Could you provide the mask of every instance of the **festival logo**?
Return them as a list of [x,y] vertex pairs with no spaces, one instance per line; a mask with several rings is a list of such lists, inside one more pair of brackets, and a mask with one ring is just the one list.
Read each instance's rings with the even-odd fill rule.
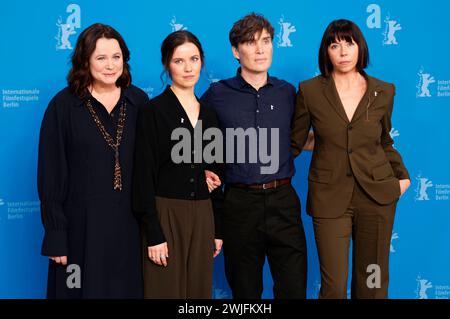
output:
[[64,21],[61,16],[58,19],[56,25],[58,28],[58,32],[55,38],[57,41],[56,50],[72,50],[73,48],[72,44],[70,41],[70,37],[76,33],[76,29],[79,29],[81,26],[81,10],[79,5],[75,4],[69,4],[66,9],[66,13],[70,13]]
[[290,37],[291,33],[296,32],[296,28],[295,27],[292,23],[285,21],[284,16],[283,14],[278,23],[280,26],[280,30],[278,34],[277,35],[278,40],[277,45],[277,47],[293,47],[293,45],[289,37]]

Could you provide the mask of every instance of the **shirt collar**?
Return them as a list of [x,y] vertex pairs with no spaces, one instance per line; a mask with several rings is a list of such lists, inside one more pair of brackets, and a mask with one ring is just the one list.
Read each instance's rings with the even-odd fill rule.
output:
[[[237,70],[235,79],[237,84],[240,87],[238,88],[251,87],[251,85],[247,82],[245,80],[242,76],[241,73],[241,68],[240,66]],[[274,78],[269,75],[269,72],[267,75],[267,83],[266,85],[274,86],[275,83]]]

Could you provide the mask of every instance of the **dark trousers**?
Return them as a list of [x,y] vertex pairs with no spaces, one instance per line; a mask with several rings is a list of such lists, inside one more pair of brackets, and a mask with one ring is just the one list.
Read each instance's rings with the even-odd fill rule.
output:
[[[347,210],[338,218],[313,218],[315,236],[319,257],[321,273],[321,286],[319,298],[347,299],[348,263],[350,238],[353,242],[353,264],[351,294],[351,298],[387,298],[388,294],[390,243],[396,207],[396,201],[388,205],[382,206],[373,201],[357,183],[355,183],[351,202]],[[375,286],[376,281],[373,275],[375,271],[370,264],[379,267],[379,287]]]
[[267,256],[274,284],[273,290],[275,298],[306,298],[307,257],[305,236],[300,214],[300,201],[293,187],[289,184],[275,189],[263,190],[251,190],[232,187],[226,187],[225,194],[223,224],[224,253],[226,277],[233,294],[233,298],[246,298],[257,299],[261,298],[263,287],[263,268],[266,256]]

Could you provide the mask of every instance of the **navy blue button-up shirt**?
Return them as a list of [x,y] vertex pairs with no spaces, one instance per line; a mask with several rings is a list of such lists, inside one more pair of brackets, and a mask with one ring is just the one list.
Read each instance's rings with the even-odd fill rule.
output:
[[[290,148],[290,138],[291,122],[295,106],[296,91],[294,86],[285,81],[272,77],[268,77],[268,83],[257,91],[243,79],[238,68],[237,75],[232,78],[213,83],[201,98],[203,104],[216,110],[220,127],[227,141],[233,138],[227,135],[227,129],[242,128],[245,132],[249,128],[257,132],[257,141],[250,142],[250,137],[246,137],[245,143],[238,143],[234,136],[234,150],[224,148],[227,154],[223,157],[227,162],[224,179],[226,183],[243,183],[247,184],[260,183],[266,183],[273,180],[292,177],[295,172],[292,154]],[[272,166],[276,168],[274,173],[261,172],[261,168]],[[278,129],[278,138],[272,141],[272,129]],[[267,139],[264,140],[263,128],[267,128]],[[242,163],[242,149],[245,150],[245,161]],[[268,163],[268,158],[260,155],[267,154],[272,160]],[[278,156],[278,163],[277,168],[274,159]],[[276,152],[275,142],[278,146],[278,152]],[[238,163],[238,153],[241,157]],[[227,142],[223,141],[225,147]],[[230,160],[230,150],[232,155]]]

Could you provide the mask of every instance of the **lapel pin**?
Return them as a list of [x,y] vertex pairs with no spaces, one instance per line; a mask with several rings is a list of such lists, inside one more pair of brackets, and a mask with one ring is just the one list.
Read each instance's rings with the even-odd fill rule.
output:
[[181,118],[181,123],[184,123],[184,118]]
[[377,98],[378,93],[376,90],[374,93],[375,98],[376,96]]
[[271,110],[275,109],[274,108],[273,104],[272,106],[271,104]]

